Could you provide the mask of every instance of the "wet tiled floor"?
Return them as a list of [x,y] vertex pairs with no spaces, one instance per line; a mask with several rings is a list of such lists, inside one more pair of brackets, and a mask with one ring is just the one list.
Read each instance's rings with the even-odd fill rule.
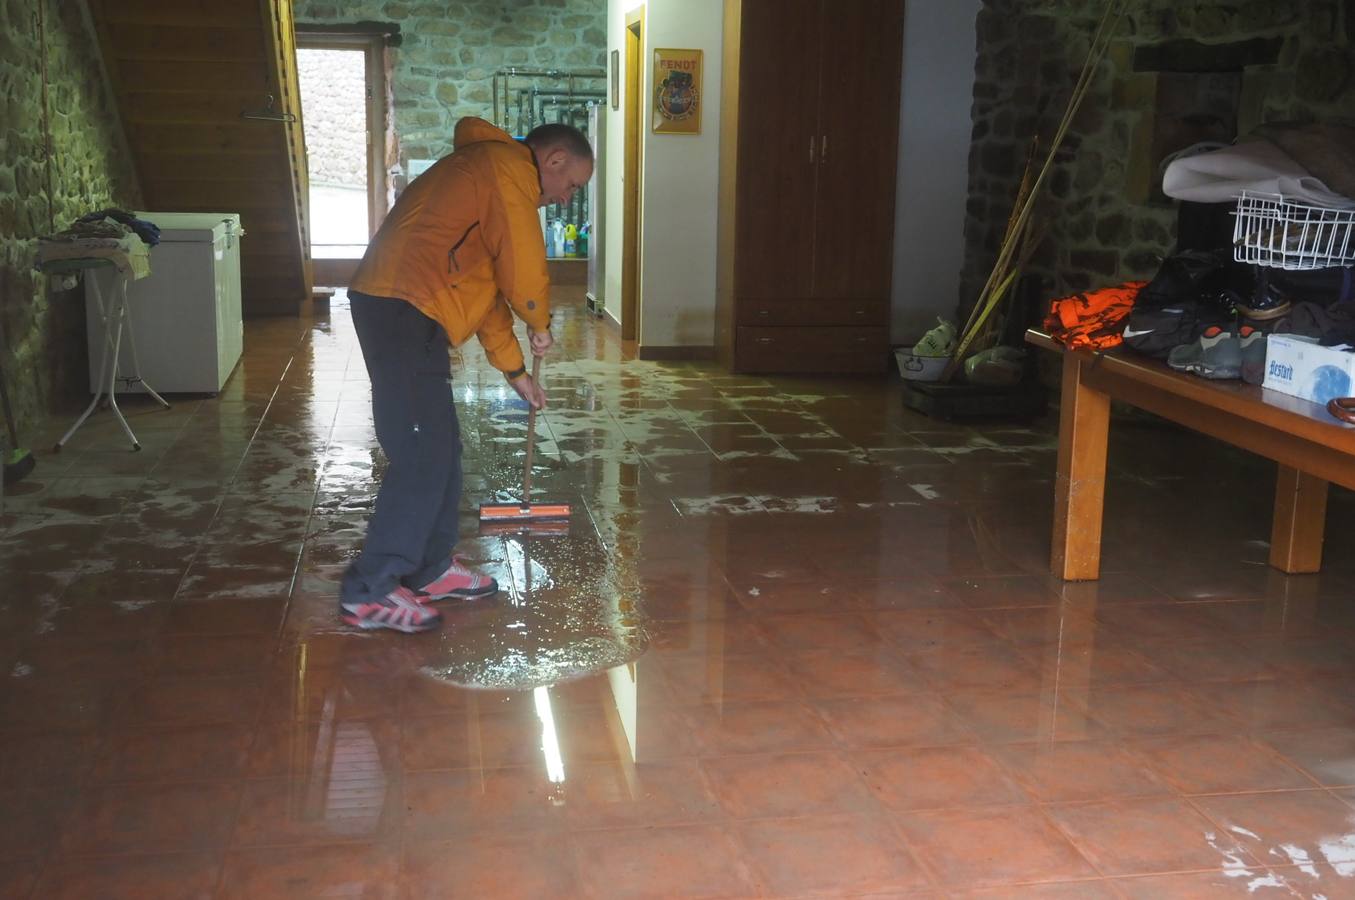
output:
[[[463,553],[504,585],[497,599],[449,606],[440,632],[415,637],[347,631],[336,621],[335,582],[359,546],[382,463],[373,437],[366,377],[342,300],[313,319],[248,322],[246,358],[219,399],[179,399],[168,412],[129,402],[144,451],[132,454],[106,411],[7,495],[1,535],[0,897],[43,898],[1052,896],[1057,897],[1355,897],[1355,559],[1348,551],[1355,504],[1333,493],[1325,574],[1287,579],[1265,567],[1273,470],[1257,458],[1137,417],[1113,427],[1104,580],[1066,587],[1046,576],[1056,447],[1052,424],[954,427],[904,411],[897,382],[733,377],[709,365],[636,362],[608,329],[583,313],[575,290],[558,315],[561,352],[546,364],[552,406],[541,423],[535,497],[573,505],[562,534],[479,535],[476,504],[513,495],[520,482],[525,414],[472,348],[454,371],[467,455]],[[60,416],[37,444],[48,447],[70,421]]]

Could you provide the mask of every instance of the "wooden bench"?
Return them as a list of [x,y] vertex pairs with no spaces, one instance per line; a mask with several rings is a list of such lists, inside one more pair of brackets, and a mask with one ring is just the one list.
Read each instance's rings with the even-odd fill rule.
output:
[[1269,564],[1288,574],[1312,573],[1320,570],[1329,482],[1355,489],[1355,428],[1337,422],[1323,406],[1238,381],[1213,381],[1173,371],[1164,364],[1121,348],[1100,354],[1068,350],[1044,333],[1032,329],[1025,337],[1030,344],[1062,354],[1061,403],[1051,566],[1054,574],[1068,581],[1096,580],[1099,576],[1110,401],[1118,400],[1276,461],[1278,468]]

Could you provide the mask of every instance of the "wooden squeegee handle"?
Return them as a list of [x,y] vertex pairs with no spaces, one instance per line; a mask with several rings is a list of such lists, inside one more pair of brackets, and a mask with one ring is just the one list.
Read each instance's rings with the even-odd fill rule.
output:
[[[529,402],[526,451],[521,505],[525,508],[531,505],[531,476],[534,450],[535,434],[536,407]],[[535,387],[540,390],[539,376],[542,357],[533,355],[531,377]]]

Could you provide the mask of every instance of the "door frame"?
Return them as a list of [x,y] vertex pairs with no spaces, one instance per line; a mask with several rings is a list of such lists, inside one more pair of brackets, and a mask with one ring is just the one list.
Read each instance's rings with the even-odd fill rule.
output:
[[[392,122],[388,100],[389,84],[386,48],[388,36],[384,31],[369,31],[342,26],[297,25],[296,48],[359,51],[364,54],[365,110],[367,149],[367,182],[368,238],[374,237],[390,208],[391,197],[388,167],[388,148],[393,145]],[[319,259],[314,261],[317,268],[324,268],[329,277],[322,283],[334,285],[346,284],[358,260],[336,259]]]
[[624,32],[626,77],[624,123],[622,278],[621,335],[623,340],[633,341],[638,339],[642,284],[641,275],[642,265],[640,217],[642,213],[642,193],[640,189],[640,178],[643,171],[643,113],[646,106],[643,89],[644,77],[643,60],[645,6],[641,5],[627,14]]

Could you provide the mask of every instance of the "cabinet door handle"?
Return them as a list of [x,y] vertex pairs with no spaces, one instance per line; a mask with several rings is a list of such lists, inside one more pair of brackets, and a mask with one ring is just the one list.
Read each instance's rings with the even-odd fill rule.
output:
[[774,339],[769,337],[757,337],[757,343],[762,344],[768,344],[773,343]]
[[820,162],[826,162],[827,156],[828,139],[826,134],[824,134],[821,139]]
[[809,161],[812,166],[815,161],[815,142],[812,134],[809,139]]
[[769,316],[769,310],[765,309],[762,309],[757,312],[759,317],[765,318]]

